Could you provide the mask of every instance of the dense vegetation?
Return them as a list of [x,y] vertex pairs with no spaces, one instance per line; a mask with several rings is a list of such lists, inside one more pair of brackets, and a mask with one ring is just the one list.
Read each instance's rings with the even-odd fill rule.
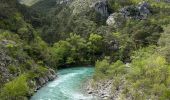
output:
[[[120,93],[120,98],[124,100],[125,99],[144,100],[148,99],[155,100],[166,100],[170,98],[169,95],[170,91],[169,84],[170,67],[169,60],[169,28],[170,26],[168,21],[169,19],[169,13],[170,12],[165,9],[169,9],[169,4],[161,3],[157,4],[150,2],[152,5],[153,15],[149,15],[151,16],[146,20],[135,22],[135,20],[126,22],[129,25],[120,29],[118,37],[119,37],[119,40],[123,35],[128,34],[130,34],[125,36],[130,36],[128,40],[133,48],[132,52],[130,54],[130,62],[126,64],[123,63],[122,60],[117,60],[116,62],[112,62],[111,58],[110,57],[106,57],[102,60],[98,60],[96,63],[96,69],[95,73],[94,80],[106,80],[108,79],[113,80],[112,92],[119,91]],[[163,14],[160,16],[161,12]],[[121,33],[122,35],[119,34]],[[124,41],[127,39],[123,40]]]
[[[50,67],[53,68],[49,64],[51,57],[50,58],[51,53],[50,48],[41,38],[38,34],[39,34],[24,18],[24,17],[20,10],[23,6],[19,4],[16,0],[1,0],[0,3],[0,99],[3,100],[27,100],[29,96],[31,96],[34,91],[35,91],[36,85],[35,85],[39,77],[43,77],[45,75],[51,70]],[[27,8],[22,8],[25,9]]]
[[[155,100],[156,99],[162,100],[169,99],[170,89],[169,91],[170,73],[170,53],[169,55],[170,47],[169,35],[170,29],[170,4],[163,1],[148,0],[149,5],[150,4],[149,8],[150,14],[144,19],[137,19],[136,17],[140,16],[137,5],[142,1],[138,0],[108,0],[107,5],[109,14],[115,13],[114,16],[116,20],[113,25],[106,25],[106,21],[109,16],[104,16],[98,12],[93,8],[89,7],[90,4],[99,0],[87,0],[87,2],[83,2],[83,0],[73,0],[69,2],[60,4],[56,4],[56,0],[42,0],[29,7],[20,4],[15,0],[1,0],[0,3],[0,96],[2,100],[27,100],[28,98],[34,91],[35,80],[39,77],[44,76],[52,68],[56,69],[58,67],[62,68],[67,65],[75,65],[90,64],[94,65],[96,63],[94,79],[95,81],[109,79],[114,80],[113,88],[113,92],[117,90],[123,82],[122,98],[130,97],[136,100],[151,99]],[[125,7],[128,7],[129,14],[127,18],[122,17],[119,10]],[[128,66],[124,63],[130,63]]]

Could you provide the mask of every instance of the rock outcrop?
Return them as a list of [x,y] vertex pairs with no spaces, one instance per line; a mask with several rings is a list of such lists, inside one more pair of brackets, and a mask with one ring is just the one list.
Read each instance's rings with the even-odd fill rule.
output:
[[42,87],[47,83],[50,81],[54,80],[56,77],[55,71],[51,69],[49,69],[46,73],[46,75],[39,77],[35,78],[34,81],[34,88],[35,86],[34,91],[36,91]]
[[132,6],[134,5],[123,7],[122,10],[121,8],[119,12],[116,12],[110,15],[107,20],[106,23],[107,25],[112,26],[116,28],[121,27],[121,25],[123,25],[127,18],[128,19],[136,19],[140,20],[147,19],[147,16],[151,13],[149,9],[150,8],[150,4],[146,2],[142,1],[144,2],[140,2],[137,6]]
[[40,1],[42,0],[18,0],[20,3],[28,6],[31,6]]
[[70,8],[73,9],[73,14],[78,14],[82,12],[86,12],[92,10],[96,10],[94,11],[100,14],[102,15],[100,16],[107,17],[109,16],[109,10],[108,12],[109,7],[108,9],[108,4],[107,0],[75,0],[70,4]]
[[121,14],[122,12],[122,15],[126,18],[141,19],[146,19],[147,17],[150,13],[149,7],[150,7],[149,3],[142,1],[144,2],[140,2],[137,6],[133,6],[132,4],[132,6],[128,6],[121,9],[120,12]]
[[93,6],[96,12],[100,13],[102,16],[107,17],[109,16],[108,7],[108,5],[107,0],[101,0],[93,4]]

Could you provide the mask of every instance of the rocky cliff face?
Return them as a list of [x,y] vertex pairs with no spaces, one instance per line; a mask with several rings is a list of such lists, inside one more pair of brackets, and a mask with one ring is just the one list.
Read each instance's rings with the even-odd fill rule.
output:
[[47,83],[50,81],[54,80],[57,76],[56,75],[55,71],[51,69],[49,69],[45,74],[44,76],[41,76],[34,79],[29,82],[32,83],[33,83],[34,87],[34,91],[36,91],[40,89],[42,87]]
[[[78,14],[85,11],[90,11],[88,10],[94,9],[96,12],[101,14],[102,16],[107,17],[109,15],[108,8],[107,0],[85,0],[87,1],[81,0],[66,0],[68,3],[68,1],[71,2],[69,6],[70,6],[71,9],[73,9],[73,14]],[[62,3],[64,2],[62,1],[61,1]]]

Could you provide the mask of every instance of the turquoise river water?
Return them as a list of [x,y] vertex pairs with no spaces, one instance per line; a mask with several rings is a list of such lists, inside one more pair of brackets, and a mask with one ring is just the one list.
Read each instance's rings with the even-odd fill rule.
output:
[[84,93],[82,87],[83,89],[84,84],[87,80],[91,78],[94,72],[94,68],[90,67],[77,67],[75,68],[69,68],[57,71],[57,73],[56,73],[58,77],[53,81],[50,82],[39,90],[32,96],[31,100],[96,100],[94,96],[88,95]]

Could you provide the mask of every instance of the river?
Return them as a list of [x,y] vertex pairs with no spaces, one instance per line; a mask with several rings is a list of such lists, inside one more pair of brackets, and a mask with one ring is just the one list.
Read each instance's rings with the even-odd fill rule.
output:
[[96,98],[91,95],[86,94],[83,92],[83,88],[84,84],[88,79],[92,78],[92,76],[94,72],[94,68],[92,67],[77,67],[73,68],[68,68],[57,71],[57,73],[56,73],[58,77],[53,81],[50,82],[39,90],[32,96],[31,100],[96,100]]

